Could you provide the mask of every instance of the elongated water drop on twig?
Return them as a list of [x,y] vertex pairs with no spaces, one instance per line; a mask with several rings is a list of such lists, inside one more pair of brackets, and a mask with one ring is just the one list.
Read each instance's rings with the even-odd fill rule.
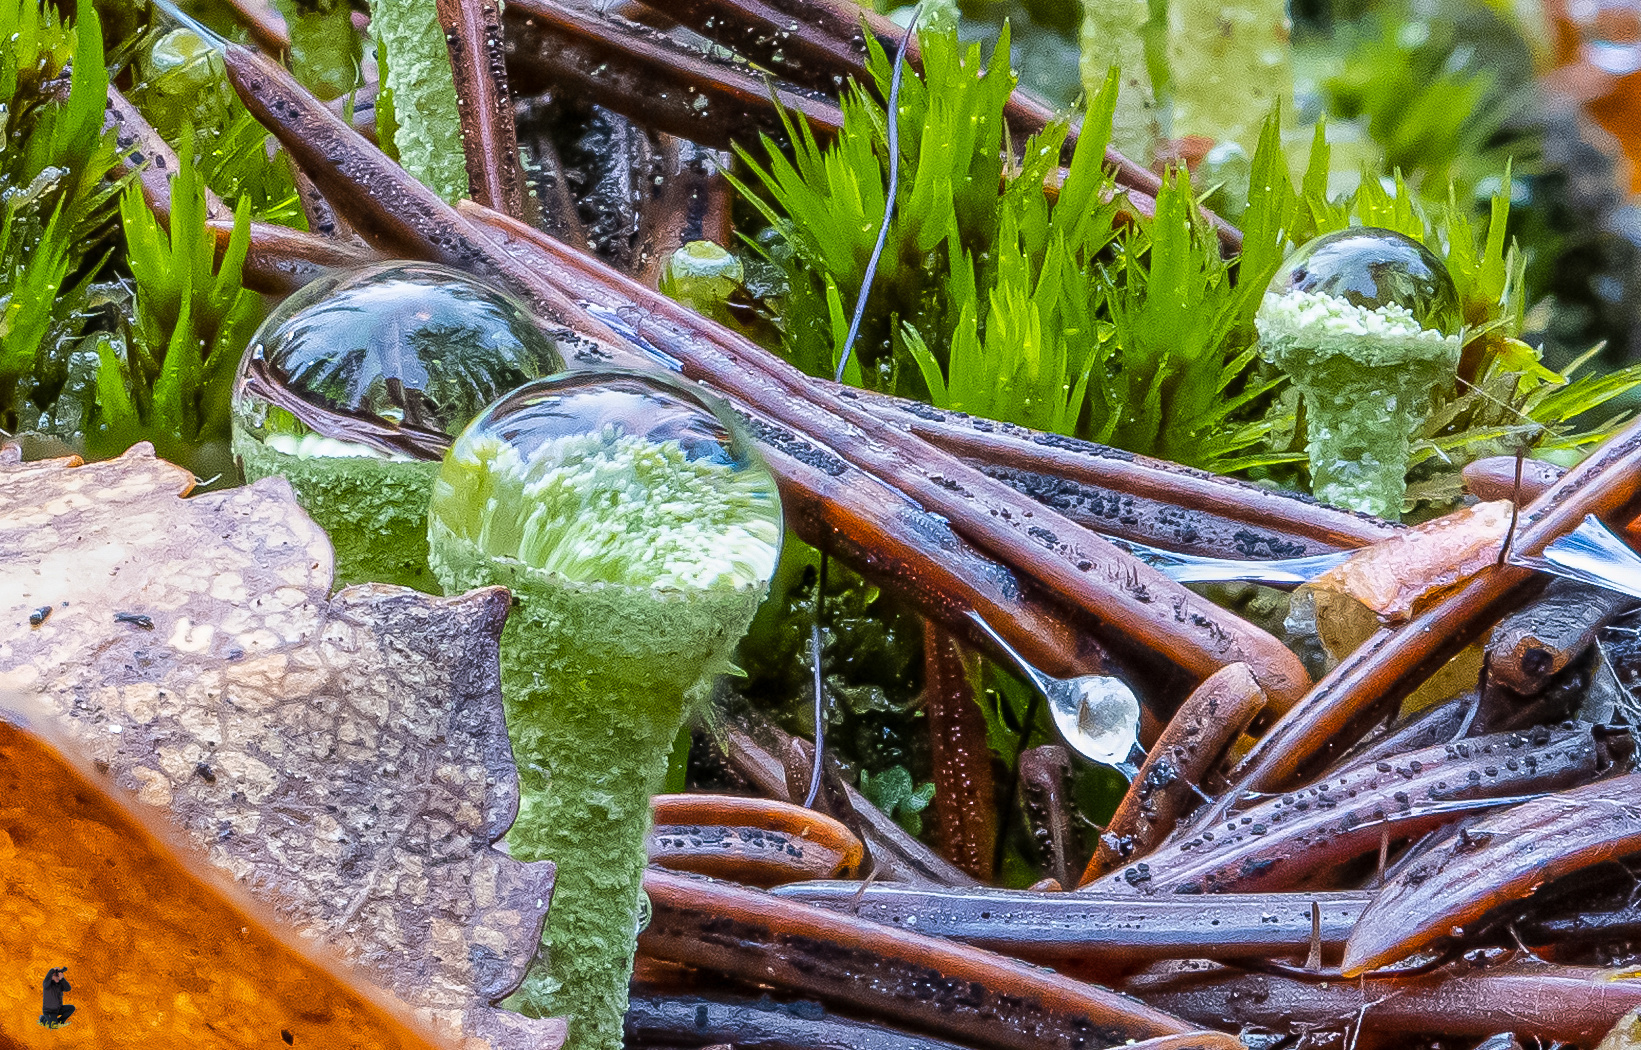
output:
[[1116,769],[1132,782],[1145,755],[1137,740],[1140,711],[1138,700],[1130,687],[1118,678],[1100,675],[1086,675],[1071,679],[1060,679],[1049,676],[1029,663],[1016,651],[980,616],[971,612],[971,619],[1011,660],[1047,701],[1056,727],[1067,744],[1090,761]]

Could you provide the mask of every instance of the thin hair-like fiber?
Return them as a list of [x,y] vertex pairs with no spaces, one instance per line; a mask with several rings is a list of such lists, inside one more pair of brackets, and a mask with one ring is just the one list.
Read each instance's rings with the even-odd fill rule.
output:
[[[886,242],[894,211],[899,179],[899,138],[898,101],[908,49],[922,13],[921,1],[913,11],[896,52],[887,103],[887,147],[889,170],[884,217],[858,293],[854,311],[839,359],[834,381],[842,383]],[[804,807],[811,809],[819,792],[822,778],[825,716],[822,659],[823,640],[821,622],[824,608],[828,555],[822,552],[812,628],[815,740],[810,782]]]

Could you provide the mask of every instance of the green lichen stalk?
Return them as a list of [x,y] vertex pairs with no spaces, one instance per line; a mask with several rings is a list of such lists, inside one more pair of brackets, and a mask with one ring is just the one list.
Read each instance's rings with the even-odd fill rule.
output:
[[1084,0],[1081,34],[1081,77],[1088,98],[1098,97],[1112,67],[1118,69],[1120,89],[1113,116],[1111,144],[1129,156],[1143,159],[1151,157],[1158,140],[1166,133],[1165,114],[1157,98],[1153,75],[1147,60],[1147,32],[1152,10],[1148,0]]
[[1265,118],[1279,104],[1281,114],[1293,113],[1293,78],[1287,0],[1172,0],[1167,5],[1167,62],[1173,90],[1173,136],[1196,135],[1239,146],[1250,156],[1254,153]]
[[452,203],[466,195],[468,186],[453,73],[444,34],[439,25],[434,0],[372,0],[371,26],[387,64],[383,77],[383,89],[391,95],[393,112],[393,144],[403,168],[447,201]]
[[772,574],[782,528],[766,472],[690,456],[682,444],[630,435],[612,424],[546,441],[526,455],[499,438],[484,435],[487,412],[456,442],[436,483],[428,521],[432,570],[449,593],[491,584],[510,587],[516,600],[502,639],[501,669],[510,733],[521,771],[522,807],[507,842],[514,857],[554,860],[559,872],[542,951],[513,1004],[527,1014],[566,1016],[573,1050],[620,1048],[641,903],[650,797],[658,792],[692,692],[705,678],[729,668],[728,655],[748,626]]

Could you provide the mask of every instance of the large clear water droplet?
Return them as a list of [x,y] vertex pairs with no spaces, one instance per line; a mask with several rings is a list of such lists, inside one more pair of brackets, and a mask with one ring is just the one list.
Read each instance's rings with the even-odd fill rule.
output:
[[570,581],[671,589],[762,588],[773,574],[784,529],[775,481],[726,407],[697,389],[665,376],[618,369],[566,373],[523,386],[483,412],[461,433],[444,462],[430,505],[430,535],[446,532],[492,557],[510,559]]
[[235,383],[234,420],[241,433],[262,441],[277,433],[297,439],[312,434],[373,449],[436,458],[444,442],[489,403],[528,380],[564,370],[564,362],[556,344],[517,300],[465,274],[432,263],[394,262],[339,273],[313,282],[288,298],[264,323],[250,342]]
[[1271,281],[1270,294],[1297,292],[1326,295],[1369,311],[1406,311],[1421,328],[1455,335],[1462,319],[1455,285],[1442,262],[1425,246],[1402,234],[1379,228],[1352,228],[1318,236],[1295,252]]

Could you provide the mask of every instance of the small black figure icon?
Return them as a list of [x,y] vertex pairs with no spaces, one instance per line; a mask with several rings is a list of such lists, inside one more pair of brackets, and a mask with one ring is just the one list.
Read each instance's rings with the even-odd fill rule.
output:
[[43,983],[43,1012],[40,1018],[40,1023],[49,1028],[54,1029],[66,1024],[76,1007],[63,1004],[63,996],[71,987],[65,976],[67,967],[57,967],[48,972]]

